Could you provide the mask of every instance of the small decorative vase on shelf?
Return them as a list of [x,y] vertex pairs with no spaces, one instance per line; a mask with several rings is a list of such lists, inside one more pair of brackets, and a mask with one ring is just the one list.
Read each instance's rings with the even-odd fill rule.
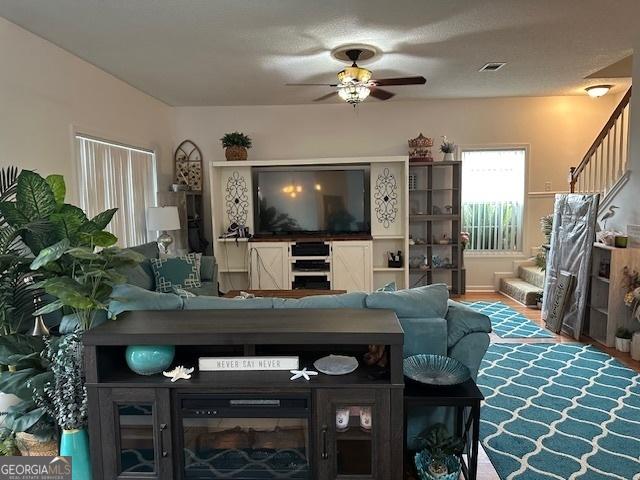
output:
[[130,369],[136,373],[142,375],[153,375],[161,372],[169,367],[173,361],[175,353],[175,347],[172,345],[132,345],[127,347],[126,352],[126,362]]
[[630,348],[631,356],[634,360],[639,361],[640,361],[640,331],[636,331],[633,335]]
[[450,162],[448,161],[453,161],[455,160],[454,155],[453,153],[444,153],[443,157],[443,161]]
[[66,456],[71,457],[72,465],[72,480],[92,480],[92,474],[90,458],[88,437],[86,429],[82,428],[83,429],[63,430],[60,446],[60,456]]

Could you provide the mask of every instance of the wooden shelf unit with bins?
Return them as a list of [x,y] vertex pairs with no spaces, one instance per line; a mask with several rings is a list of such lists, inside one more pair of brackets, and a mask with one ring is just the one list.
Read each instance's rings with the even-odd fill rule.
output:
[[638,323],[633,320],[631,314],[631,309],[624,304],[625,289],[623,271],[625,266],[632,270],[640,271],[640,248],[617,248],[598,243],[594,243],[592,254],[592,262],[588,317],[586,329],[590,337],[606,346],[611,347],[615,346],[615,336],[617,328],[626,328],[630,330],[638,330]]
[[[213,243],[214,254],[218,263],[220,287],[222,291],[252,288],[291,289],[290,278],[285,276],[284,270],[292,260],[289,246],[296,238],[275,238],[266,240],[272,244],[275,264],[284,266],[268,287],[257,286],[252,280],[252,271],[256,261],[251,250],[263,248],[263,242],[220,238],[232,222],[248,226],[252,234],[254,230],[254,188],[252,174],[252,167],[346,166],[363,165],[369,167],[370,193],[371,235],[366,239],[357,237],[349,238],[316,237],[313,241],[326,241],[332,244],[330,272],[333,279],[332,288],[350,290],[355,286],[341,271],[336,259],[348,248],[363,258],[359,269],[367,269],[361,275],[366,281],[359,283],[368,290],[374,290],[392,281],[396,283],[397,288],[409,288],[408,241],[409,229],[407,188],[408,182],[408,158],[404,156],[388,157],[362,157],[283,160],[255,160],[239,162],[210,162],[210,179]],[[386,258],[387,251],[395,252],[401,251],[403,255],[403,266],[396,268],[389,268]],[[279,248],[275,243],[282,243]]]
[[[466,289],[466,273],[463,262],[463,251],[459,242],[462,223],[461,187],[462,165],[460,161],[436,161],[432,162],[409,162],[409,175],[413,177],[409,185],[415,188],[409,188],[409,228],[412,241],[409,247],[407,262],[410,266],[410,287],[446,282],[452,295],[463,295]],[[443,260],[450,259],[445,265],[434,266],[433,260],[436,255]],[[444,235],[450,243],[439,243]],[[421,267],[426,256],[428,268]]]

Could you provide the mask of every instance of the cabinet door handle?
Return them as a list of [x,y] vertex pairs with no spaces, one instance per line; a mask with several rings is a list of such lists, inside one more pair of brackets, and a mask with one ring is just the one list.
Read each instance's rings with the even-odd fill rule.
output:
[[325,460],[329,458],[328,452],[327,449],[328,448],[327,439],[328,427],[325,425],[323,425],[322,430],[322,447],[323,449],[321,455],[321,459]]
[[167,424],[166,423],[162,423],[161,425],[160,423],[160,433],[159,437],[160,445],[161,456],[166,458],[167,456],[168,458],[168,453],[164,448],[164,432],[167,428]]

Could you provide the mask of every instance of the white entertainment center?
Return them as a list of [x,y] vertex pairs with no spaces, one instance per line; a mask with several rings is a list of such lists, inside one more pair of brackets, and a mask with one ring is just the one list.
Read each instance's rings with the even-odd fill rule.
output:
[[[316,288],[353,291],[372,291],[390,282],[395,282],[398,288],[407,288],[409,280],[408,252],[409,248],[408,169],[408,156],[393,156],[389,157],[362,157],[283,160],[258,160],[231,162],[210,162],[211,203],[214,253],[218,264],[220,290]],[[255,238],[222,238],[231,224],[246,226],[251,234],[255,233],[254,213],[256,197],[254,189],[254,169],[266,167],[280,167],[291,169],[310,166],[332,168],[367,167],[369,171],[370,221],[370,233],[325,235],[293,234]],[[402,252],[403,260],[401,267],[388,267],[387,252]]]

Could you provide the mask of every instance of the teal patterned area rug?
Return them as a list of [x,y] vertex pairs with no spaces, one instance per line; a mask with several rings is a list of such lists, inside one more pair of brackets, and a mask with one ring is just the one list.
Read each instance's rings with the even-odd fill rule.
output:
[[501,302],[474,301],[476,302],[463,302],[469,307],[490,317],[493,330],[496,334],[502,338],[553,338],[553,334],[549,331],[540,327],[524,316]]
[[492,344],[484,358],[478,378],[478,384],[486,399],[482,407],[480,433],[482,444],[502,480],[598,480],[603,479],[640,480],[640,374],[626,367],[612,357],[591,346],[576,344],[539,344]]

